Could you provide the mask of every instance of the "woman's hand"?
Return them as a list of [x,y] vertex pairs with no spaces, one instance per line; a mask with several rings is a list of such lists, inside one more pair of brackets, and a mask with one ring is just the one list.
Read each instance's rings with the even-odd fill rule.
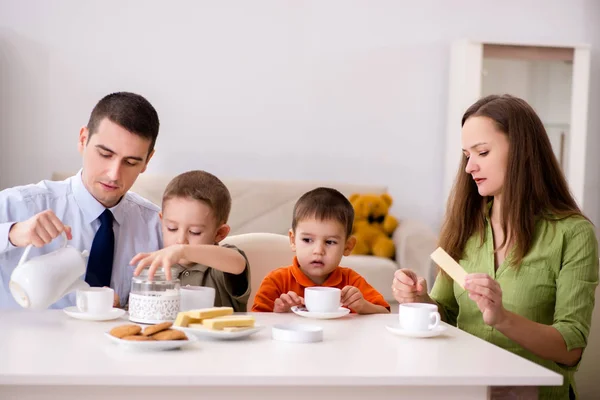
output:
[[507,313],[502,303],[502,291],[498,282],[486,274],[479,273],[468,274],[465,279],[465,288],[469,294],[469,298],[475,301],[483,315],[483,319],[486,324],[493,327],[502,323],[506,317]]
[[418,277],[414,271],[407,269],[400,269],[395,271],[392,287],[394,297],[399,304],[420,302],[431,303],[432,302],[427,293],[427,284],[424,278]]

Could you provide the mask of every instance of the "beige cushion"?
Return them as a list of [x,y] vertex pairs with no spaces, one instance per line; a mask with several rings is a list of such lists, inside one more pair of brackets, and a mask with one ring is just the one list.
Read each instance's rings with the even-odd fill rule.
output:
[[[221,178],[228,188],[232,197],[232,208],[229,220],[232,235],[255,232],[268,232],[286,235],[291,226],[292,214],[294,204],[302,194],[319,186],[326,186],[335,188],[348,197],[353,193],[384,193],[388,190],[384,185],[366,185],[311,181],[288,181],[266,180],[232,179]],[[139,176],[131,190],[160,206],[163,192],[167,184],[175,176],[171,175],[160,175],[144,173]],[[52,179],[61,180],[73,175],[73,173],[54,173]]]
[[277,268],[291,265],[293,260],[294,254],[290,248],[288,236],[269,233],[248,233],[250,234],[232,235],[227,237],[221,242],[234,245],[243,250],[247,257],[250,265],[251,279],[251,293],[248,302],[248,310],[250,310],[254,301],[254,297],[264,277],[271,271]]
[[379,291],[386,301],[394,301],[393,294],[391,288],[395,272],[399,267],[393,260],[381,257],[360,255],[353,255],[351,256],[342,258],[341,265],[352,269],[366,279],[369,284]]
[[270,181],[248,180],[224,180],[232,195],[232,209],[229,221],[233,234],[253,232],[269,232],[283,234],[287,234],[291,226],[293,209],[294,205],[300,196],[306,192],[320,186],[326,186],[335,188],[347,196],[357,192],[366,192],[383,193],[387,189],[383,186],[358,185],[304,181]]

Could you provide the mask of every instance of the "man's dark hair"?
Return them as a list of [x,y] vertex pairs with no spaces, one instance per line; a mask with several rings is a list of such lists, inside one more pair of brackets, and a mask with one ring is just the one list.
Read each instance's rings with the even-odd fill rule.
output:
[[160,125],[158,115],[154,107],[142,96],[134,93],[126,92],[118,92],[107,95],[98,102],[92,111],[87,126],[89,133],[88,142],[93,134],[96,133],[101,121],[106,118],[130,132],[150,141],[149,154],[153,151],[158,134]]

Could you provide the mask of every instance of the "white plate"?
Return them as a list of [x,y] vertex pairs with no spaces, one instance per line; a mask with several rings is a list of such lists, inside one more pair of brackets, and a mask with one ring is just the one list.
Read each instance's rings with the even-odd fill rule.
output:
[[312,312],[308,311],[305,307],[295,306],[290,309],[296,314],[304,317],[318,319],[333,319],[343,317],[350,313],[350,309],[345,308],[341,307],[337,310],[333,312]]
[[136,341],[124,340],[113,336],[109,333],[105,331],[105,336],[114,343],[129,350],[152,351],[159,351],[177,349],[191,344],[198,340],[193,336],[188,336],[188,340],[168,340]]
[[244,338],[254,334],[265,327],[256,323],[254,327],[238,331],[229,332],[220,330],[214,330],[207,328],[197,327],[199,328],[193,328],[176,326],[172,325],[172,329],[176,329],[180,330],[184,332],[189,335],[195,336],[199,338],[207,338],[224,340],[228,340]]
[[113,320],[119,318],[125,314],[125,310],[118,308],[112,308],[109,312],[102,314],[93,314],[81,312],[76,306],[72,306],[62,309],[66,314],[73,318],[84,320],[93,321],[104,321]]
[[439,325],[432,329],[427,331],[409,331],[402,329],[398,323],[386,326],[388,331],[397,335],[406,337],[421,338],[427,338],[439,336],[447,330],[447,327],[443,326],[444,325]]

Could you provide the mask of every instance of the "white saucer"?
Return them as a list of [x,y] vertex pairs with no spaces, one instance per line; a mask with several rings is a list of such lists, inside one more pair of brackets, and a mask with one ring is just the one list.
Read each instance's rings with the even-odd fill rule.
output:
[[125,314],[125,310],[118,308],[112,308],[109,312],[102,314],[93,314],[81,312],[77,307],[73,306],[62,309],[66,314],[73,318],[84,320],[93,321],[104,321],[113,320],[119,318]]
[[112,336],[109,332],[105,332],[105,336],[114,343],[128,350],[153,351],[160,351],[177,349],[191,344],[192,343],[197,342],[197,337],[188,335],[188,340],[167,340],[135,341],[125,340]]
[[386,329],[392,333],[400,336],[418,338],[427,338],[439,336],[447,330],[447,326],[439,325],[434,328],[430,330],[424,331],[408,331],[401,328],[397,322],[396,324],[387,325]]
[[228,340],[239,339],[247,337],[256,333],[265,327],[256,323],[255,326],[251,328],[231,332],[220,330],[215,330],[207,328],[199,327],[190,328],[188,327],[172,326],[172,329],[176,329],[180,330],[184,332],[189,336],[195,336],[199,338],[207,338],[224,340]]
[[337,310],[333,312],[312,312],[308,311],[305,307],[301,306],[295,306],[291,308],[291,311],[298,315],[309,318],[320,319],[333,319],[343,317],[350,313],[350,309],[345,308],[341,307]]
[[282,341],[300,343],[304,343],[319,342],[323,340],[323,327],[300,324],[277,324],[272,327],[272,339]]

